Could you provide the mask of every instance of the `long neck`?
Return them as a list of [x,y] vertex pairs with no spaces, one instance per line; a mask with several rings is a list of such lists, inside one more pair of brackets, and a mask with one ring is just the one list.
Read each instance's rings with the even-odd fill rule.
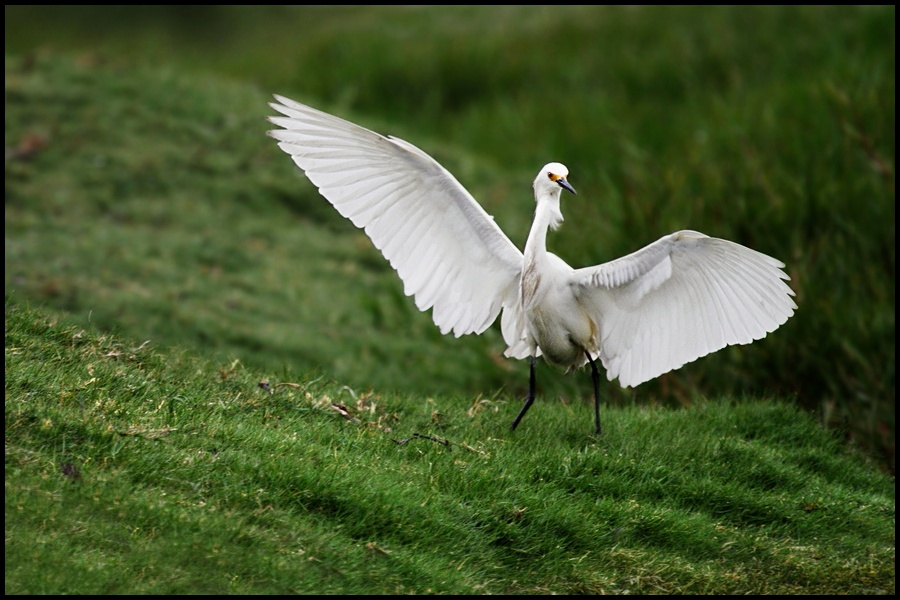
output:
[[535,216],[525,247],[524,253],[527,261],[543,257],[546,253],[546,236],[548,228],[555,229],[559,226],[563,219],[559,206],[560,195],[558,191],[554,191],[537,198]]

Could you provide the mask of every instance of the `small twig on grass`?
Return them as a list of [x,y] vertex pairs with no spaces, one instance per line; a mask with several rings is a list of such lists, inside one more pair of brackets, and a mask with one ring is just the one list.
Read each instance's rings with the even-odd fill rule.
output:
[[304,385],[303,384],[288,382],[280,382],[272,385],[275,388],[282,386],[285,386],[290,387],[296,389],[300,389],[304,387]]
[[399,445],[405,444],[413,439],[417,438],[421,438],[430,440],[445,446],[452,451],[451,444],[448,440],[424,434],[413,433],[411,437],[399,440],[391,438],[391,442],[392,441]]
[[153,429],[137,427],[130,427],[124,430],[117,431],[118,434],[124,436],[138,435],[147,439],[155,439],[163,437],[174,431],[178,431],[178,428],[167,428]]
[[271,384],[268,379],[263,379],[258,383],[258,387],[272,394],[276,388],[283,386],[289,387],[295,389],[300,389],[308,387],[313,383],[317,382],[320,378],[318,379],[304,384],[289,382],[282,382]]
[[302,384],[287,382],[280,382],[271,385],[267,378],[258,383],[258,387],[262,389],[271,394],[274,393],[275,389],[279,387],[284,386],[290,387],[295,389],[299,389],[303,387]]
[[350,421],[354,422],[358,422],[361,420],[351,414],[345,405],[339,404],[331,404],[331,409],[337,411],[341,416]]

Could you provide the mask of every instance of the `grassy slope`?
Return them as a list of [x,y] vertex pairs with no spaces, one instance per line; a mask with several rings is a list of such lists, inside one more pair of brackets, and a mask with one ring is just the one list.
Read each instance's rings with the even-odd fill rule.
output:
[[[17,48],[6,74],[6,252],[6,295],[43,302],[138,338],[198,346],[265,368],[321,369],[357,387],[432,394],[501,389],[522,393],[525,366],[498,358],[503,348],[497,332],[466,340],[444,339],[403,294],[399,281],[363,236],[335,215],[264,135],[267,92],[288,93],[364,124],[412,140],[445,162],[520,245],[530,222],[530,181],[537,166],[551,159],[565,161],[581,194],[564,210],[569,218],[549,245],[575,266],[623,255],[669,231],[687,227],[740,242],[785,260],[802,309],[783,329],[750,347],[725,350],[631,392],[608,386],[610,403],[688,405],[698,393],[790,394],[894,464],[894,22],[892,9],[809,8],[679,8],[650,10],[615,8],[300,9],[35,9],[7,8],[7,48]],[[539,378],[547,396],[574,398],[587,392],[588,382],[542,369]],[[80,52],[75,64],[54,59],[38,40]],[[208,75],[210,69],[257,83],[259,92]]]
[[[847,465],[822,432],[808,432],[822,456],[802,443],[756,447],[754,429],[801,419],[790,408],[753,403],[715,407],[696,398],[740,391],[792,395],[893,462],[894,328],[893,139],[893,13],[874,10],[516,10],[512,9],[388,10],[346,9],[236,15],[202,31],[219,31],[221,48],[194,34],[168,39],[150,16],[105,24],[87,47],[65,36],[80,12],[36,20],[57,44],[82,50],[74,56],[47,51],[7,53],[5,258],[8,322],[35,321],[38,364],[25,367],[7,339],[7,496],[7,530],[17,525],[6,588],[29,581],[47,591],[122,585],[110,567],[127,567],[145,591],[204,591],[203,567],[215,565],[235,590],[367,590],[375,574],[389,591],[429,580],[434,590],[697,591],[720,590],[816,589],[833,576],[832,591],[892,589],[893,540],[880,519],[893,513],[893,490],[873,471]],[[575,265],[620,255],[671,230],[687,226],[742,242],[787,260],[802,310],[781,331],[754,346],[724,351],[632,392],[605,387],[610,403],[620,406],[700,403],[696,413],[622,410],[607,420],[634,444],[617,455],[583,437],[591,419],[577,398],[590,393],[587,379],[540,370],[541,399],[516,439],[504,432],[525,379],[524,364],[503,362],[498,332],[461,340],[443,338],[402,293],[398,280],[364,237],[339,219],[264,136],[267,92],[284,92],[419,144],[451,168],[518,243],[528,230],[531,171],[551,157],[569,164],[582,199],[550,244]],[[397,437],[427,432],[467,443],[487,465],[420,438],[401,447],[412,467],[384,459],[397,449],[375,428],[348,425],[330,413],[325,395],[351,406],[373,389],[382,426],[398,415]],[[858,506],[869,525],[844,547],[850,533],[809,534],[808,525]],[[200,359],[147,350],[133,355],[140,369],[121,382],[106,347],[132,350],[149,338],[151,348],[184,347]],[[30,302],[47,305],[88,331],[121,332],[129,343],[98,332],[82,347],[69,329],[38,326],[61,317],[21,308]],[[146,430],[185,424],[198,445],[144,457],[147,448],[169,448],[175,432],[153,442]],[[312,380],[325,376],[305,394],[283,388],[273,397],[257,397],[256,381]],[[305,472],[304,459],[321,468],[331,457],[351,464],[326,483]],[[713,441],[691,449],[708,422],[723,426],[723,454]],[[207,73],[211,47],[221,72],[260,82],[262,91]],[[422,542],[382,532],[435,522]],[[579,490],[592,490],[602,513],[566,504]],[[747,566],[727,561],[730,547],[729,527],[735,527]],[[539,539],[545,530],[586,552],[574,556]],[[221,446],[238,449],[225,473],[214,473]],[[29,28],[7,10],[7,43]],[[710,515],[727,515],[693,537],[682,534]],[[472,541],[457,553],[433,540],[442,536]],[[521,35],[521,29],[555,42],[550,54]],[[83,557],[92,575],[67,574],[72,556]],[[115,374],[105,387],[90,383],[101,366]],[[455,526],[414,507],[432,502]],[[540,513],[562,490],[561,513]],[[276,420],[285,424],[284,440],[265,433]],[[469,418],[465,411],[480,398],[489,409]],[[764,497],[756,498],[756,478],[771,479]],[[245,545],[268,551],[246,564]],[[395,497],[380,486],[403,488],[412,499]],[[692,451],[713,471],[697,473]],[[384,458],[377,482],[365,477]],[[83,475],[70,484],[67,463]],[[609,468],[630,483],[603,478]]]
[[217,363],[71,325],[51,314],[17,305],[6,310],[6,593],[497,593],[520,592],[603,593],[894,593],[894,490],[892,480],[851,452],[794,406],[772,401],[704,403],[689,410],[611,409],[605,412],[607,432],[601,440],[589,437],[587,408],[547,402],[513,436],[506,429],[515,407],[495,398],[477,403],[462,395],[433,401],[394,395],[356,397],[337,384],[313,380],[270,380],[271,394],[258,387],[262,373],[235,363]]

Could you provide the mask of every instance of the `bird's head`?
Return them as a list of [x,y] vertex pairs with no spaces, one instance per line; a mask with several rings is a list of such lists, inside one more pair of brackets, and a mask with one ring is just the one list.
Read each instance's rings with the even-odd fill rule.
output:
[[552,162],[544,166],[539,172],[536,177],[533,186],[537,197],[540,196],[541,192],[558,194],[560,189],[564,189],[573,194],[577,194],[575,190],[568,182],[567,179],[569,172],[567,168],[560,163]]

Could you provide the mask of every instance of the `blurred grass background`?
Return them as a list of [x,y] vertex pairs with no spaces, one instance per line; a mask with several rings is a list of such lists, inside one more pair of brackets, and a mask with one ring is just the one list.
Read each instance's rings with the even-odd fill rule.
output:
[[[579,196],[565,207],[566,224],[548,243],[574,267],[611,260],[677,229],[692,228],[755,248],[786,262],[800,309],[784,327],[753,346],[727,349],[632,391],[603,386],[612,403],[682,405],[722,394],[778,394],[790,397],[873,452],[893,472],[895,371],[894,106],[895,10],[875,7],[6,7],[6,131],[5,274],[6,303],[41,303],[132,337],[197,348],[275,372],[317,370],[359,389],[390,389],[414,394],[524,392],[527,365],[503,360],[500,332],[458,340],[440,336],[427,314],[418,314],[394,273],[361,233],[340,218],[265,135],[270,93],[284,94],[375,129],[407,139],[435,156],[475,195],[516,244],[523,245],[533,210],[530,184],[536,168],[552,159],[567,164]],[[542,367],[538,382],[543,398],[589,398],[589,377],[570,377]]]

